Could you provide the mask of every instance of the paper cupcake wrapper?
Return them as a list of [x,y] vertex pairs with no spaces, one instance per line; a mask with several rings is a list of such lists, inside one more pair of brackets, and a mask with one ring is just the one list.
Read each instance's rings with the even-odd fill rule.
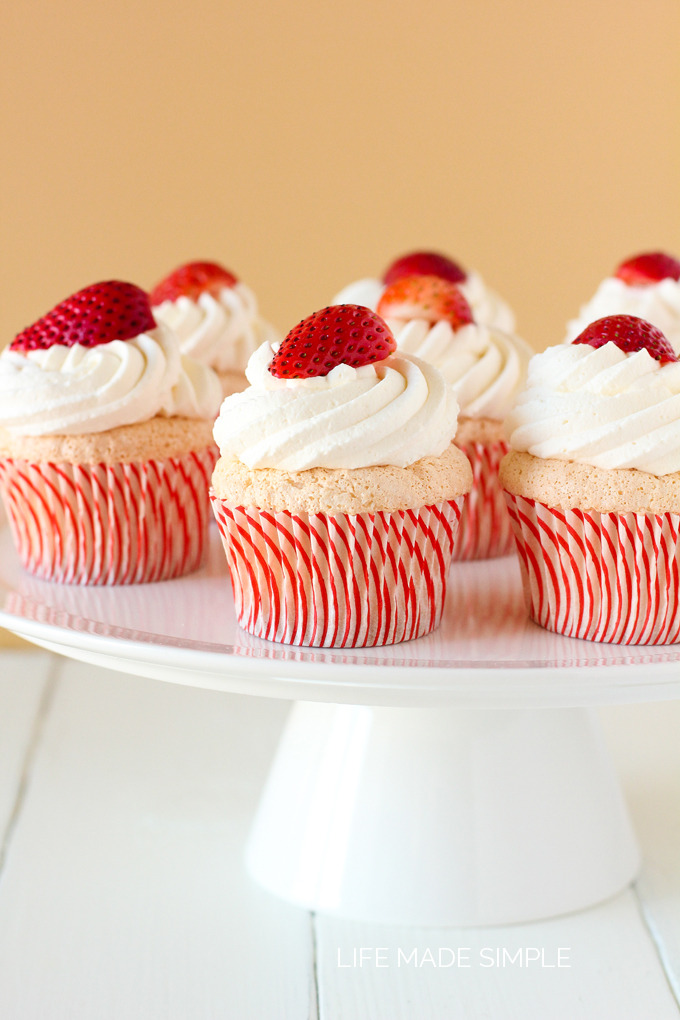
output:
[[456,444],[467,456],[472,466],[473,478],[472,488],[463,506],[460,524],[454,547],[454,560],[459,561],[494,558],[508,555],[515,551],[514,538],[504,495],[498,478],[500,462],[510,447],[504,440],[488,444],[473,442]]
[[455,533],[459,521],[462,498],[415,510],[335,515],[277,512],[230,506],[213,495],[212,502],[229,565],[238,622],[249,633],[274,641],[303,646],[331,647],[356,647],[391,644],[423,636],[437,627],[442,613]]
[[670,644],[680,640],[680,514],[601,513],[576,509],[560,510],[528,498],[506,494],[518,549],[525,592],[531,618],[546,629],[575,638],[620,644]]
[[104,464],[35,463],[11,459],[0,460],[0,485],[15,545],[24,568],[42,579],[75,584],[126,584],[165,580],[191,572],[199,567],[205,555],[209,511],[207,494],[216,458],[213,448],[176,457],[143,462]]

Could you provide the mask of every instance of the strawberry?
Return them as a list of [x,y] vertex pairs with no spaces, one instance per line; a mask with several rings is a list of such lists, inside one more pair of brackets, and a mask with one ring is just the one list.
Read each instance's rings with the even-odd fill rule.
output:
[[151,305],[156,306],[167,300],[173,301],[183,295],[195,301],[204,291],[217,298],[222,289],[232,287],[239,281],[235,275],[217,263],[196,261],[182,265],[167,276],[153,288],[150,294]]
[[156,327],[156,323],[152,314],[147,293],[133,284],[119,281],[106,281],[91,285],[66,299],[32,325],[25,328],[13,341],[9,347],[13,350],[25,351],[48,348],[56,344],[67,346],[80,345],[90,347],[116,340],[127,340]]
[[448,321],[455,330],[474,321],[469,304],[461,291],[455,284],[434,276],[412,276],[404,277],[387,287],[378,304],[377,312],[384,318],[409,319],[417,318],[426,320],[432,323],[442,320]]
[[270,373],[278,378],[306,378],[326,375],[340,363],[356,367],[383,360],[396,350],[396,342],[386,323],[375,313],[363,306],[344,304],[325,308],[304,319],[290,331],[280,345],[269,366]]
[[649,286],[667,278],[680,281],[680,260],[662,252],[650,252],[641,254],[626,260],[618,266],[614,275],[630,286]]
[[663,364],[680,360],[669,342],[660,330],[647,321],[631,315],[614,315],[601,318],[590,324],[572,343],[577,344],[588,344],[596,349],[611,341],[625,353],[633,353],[644,349],[654,358]]
[[392,262],[383,275],[383,283],[389,285],[406,276],[436,276],[454,283],[460,283],[466,281],[467,275],[460,265],[447,257],[436,252],[424,251],[417,251],[403,256]]

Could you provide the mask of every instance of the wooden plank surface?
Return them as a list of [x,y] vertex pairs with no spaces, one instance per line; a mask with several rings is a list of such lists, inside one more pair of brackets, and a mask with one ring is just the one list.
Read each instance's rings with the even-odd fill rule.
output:
[[0,887],[0,1016],[5,1020],[197,1020],[204,1018],[306,1018],[315,1014],[310,916],[274,899],[252,885],[241,868],[242,847],[252,813],[287,706],[276,702],[237,698],[143,680],[64,661],[59,666],[60,682],[34,765],[30,789],[10,843]]
[[33,749],[39,738],[41,718],[47,710],[47,690],[50,672],[54,671],[54,661],[43,653],[8,652],[3,650],[0,654],[0,835],[0,862],[9,830],[21,807],[21,801],[30,777]]
[[[0,661],[0,819],[10,831],[0,881],[0,1017],[4,1020],[223,1020],[411,1020],[486,1020],[672,1020],[680,1016],[672,990],[680,969],[680,705],[652,705],[608,709],[604,715],[609,740],[620,770],[646,858],[637,887],[592,910],[542,923],[488,931],[401,929],[310,917],[254,888],[242,868],[243,844],[288,706],[279,702],[238,697],[156,683],[34,653],[1,652]],[[48,700],[50,662],[55,661],[56,691]]]
[[[399,929],[316,918],[321,1020],[388,1020],[539,1020],[676,1020],[680,1014],[639,911],[633,892],[628,891],[596,908],[556,920],[508,928],[481,929]],[[364,949],[364,966],[354,966],[355,952]]]
[[603,715],[606,735],[620,774],[633,820],[642,847],[643,867],[635,887],[641,909],[667,971],[669,983],[680,1003],[680,702],[609,708]]

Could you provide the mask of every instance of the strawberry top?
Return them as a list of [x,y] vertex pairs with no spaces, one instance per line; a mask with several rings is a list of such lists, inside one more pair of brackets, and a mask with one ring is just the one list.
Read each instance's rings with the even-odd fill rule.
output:
[[228,270],[215,262],[195,261],[180,266],[158,283],[150,293],[151,305],[156,306],[165,301],[174,301],[182,295],[196,301],[202,293],[207,292],[216,298],[224,288],[231,288],[238,282],[238,278]]
[[307,317],[291,330],[281,343],[269,366],[270,373],[277,378],[303,378],[325,376],[340,363],[356,367],[383,360],[396,350],[396,343],[390,330],[382,318],[364,306],[345,304],[325,308]]
[[680,261],[672,256],[662,252],[651,252],[637,255],[621,263],[617,268],[614,275],[630,286],[649,286],[667,278],[680,281]]
[[383,283],[389,285],[406,276],[436,276],[454,283],[464,282],[467,278],[465,270],[458,264],[448,257],[438,253],[429,251],[417,251],[403,256],[392,262],[383,275]]
[[454,284],[435,276],[411,276],[401,278],[386,288],[378,304],[377,312],[383,317],[409,320],[419,318],[433,323],[443,320],[448,321],[454,330],[473,322],[473,316],[469,305],[461,290]]
[[631,315],[615,315],[602,318],[590,324],[572,343],[577,344],[588,344],[596,349],[610,342],[614,342],[618,348],[626,353],[633,353],[644,349],[655,359],[663,364],[680,360],[669,342],[660,330],[647,321]]
[[113,280],[94,284],[67,298],[36,322],[20,332],[10,345],[10,349],[24,351],[49,348],[54,345],[72,346],[76,344],[90,347],[116,340],[127,340],[156,327],[146,291],[130,283]]

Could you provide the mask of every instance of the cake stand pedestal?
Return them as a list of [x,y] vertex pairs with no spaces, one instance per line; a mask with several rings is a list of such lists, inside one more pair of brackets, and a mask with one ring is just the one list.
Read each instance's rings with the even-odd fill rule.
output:
[[637,846],[593,709],[404,709],[298,703],[293,707],[267,782],[247,850],[247,865],[255,880],[277,895],[312,910],[365,920],[431,926],[504,924],[547,917],[579,909],[613,895],[632,880],[640,863]]
[[680,697],[680,648],[600,646],[550,635],[527,620],[515,559],[454,566],[442,627],[432,636],[385,649],[295,649],[252,638],[236,627],[224,561],[216,535],[207,568],[189,577],[163,584],[100,589],[53,585],[34,580],[19,569],[5,533],[0,536],[0,624],[44,648],[123,672],[212,689],[295,700],[266,785],[247,849],[247,865],[254,878],[273,893],[308,909],[371,921],[433,926],[507,924],[552,916],[586,907],[614,894],[634,878],[640,859],[619,786],[602,742],[594,705]]

